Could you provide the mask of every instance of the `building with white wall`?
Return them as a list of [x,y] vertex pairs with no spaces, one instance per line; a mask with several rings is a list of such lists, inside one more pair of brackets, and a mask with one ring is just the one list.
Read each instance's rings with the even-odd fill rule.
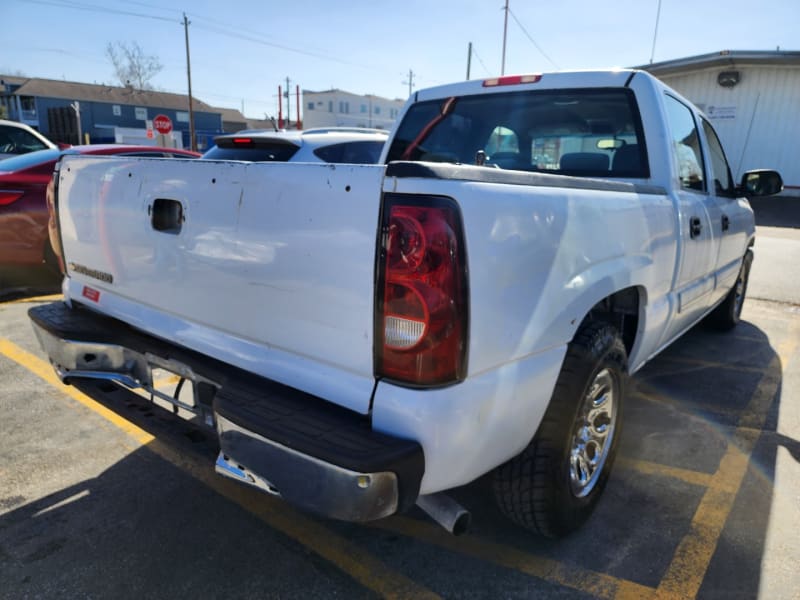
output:
[[650,72],[697,105],[707,116],[717,132],[724,146],[734,177],[738,181],[744,171],[760,168],[771,168],[779,171],[784,179],[786,194],[800,195],[800,73],[800,51],[725,51],[656,63],[639,67]]
[[308,129],[322,127],[365,127],[381,129],[391,129],[405,101],[398,99],[392,100],[372,95],[358,95],[336,89],[318,92],[303,90],[303,128]]

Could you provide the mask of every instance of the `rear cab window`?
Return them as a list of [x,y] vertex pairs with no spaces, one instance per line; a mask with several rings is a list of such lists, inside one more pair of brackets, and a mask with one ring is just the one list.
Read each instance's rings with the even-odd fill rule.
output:
[[636,101],[631,89],[591,89],[530,91],[458,97],[418,103],[409,109],[395,136],[386,161],[404,160],[480,164],[495,168],[554,173],[578,176],[648,178],[649,174],[644,136]]

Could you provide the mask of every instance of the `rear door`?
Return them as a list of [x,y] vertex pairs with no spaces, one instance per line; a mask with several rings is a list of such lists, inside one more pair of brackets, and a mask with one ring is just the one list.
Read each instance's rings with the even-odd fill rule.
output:
[[[198,161],[80,157],[65,161],[59,195],[62,235],[72,296],[148,331],[278,381],[327,398],[355,410],[367,412],[373,385],[372,351],[374,263],[383,167],[276,163],[254,164]],[[83,295],[85,285],[97,290],[96,301]]]

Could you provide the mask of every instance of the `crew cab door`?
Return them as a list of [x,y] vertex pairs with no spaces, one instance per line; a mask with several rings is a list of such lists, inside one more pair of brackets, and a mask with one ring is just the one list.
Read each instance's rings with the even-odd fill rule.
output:
[[715,274],[719,245],[721,224],[721,213],[715,197],[708,192],[708,185],[701,146],[701,137],[691,109],[673,96],[665,94],[665,107],[674,163],[678,172],[678,185],[674,192],[677,198],[680,239],[679,262],[673,290],[673,301],[675,305],[672,322],[665,333],[664,341],[669,340],[693,324],[714,300]]
[[720,241],[715,270],[716,286],[714,294],[715,300],[724,296],[735,283],[746,248],[748,239],[752,233],[754,226],[752,211],[745,200],[736,198],[735,187],[730,168],[722,146],[711,124],[705,119],[700,119],[707,142],[709,192],[713,195],[718,213],[718,220],[711,223],[714,230],[719,232]]

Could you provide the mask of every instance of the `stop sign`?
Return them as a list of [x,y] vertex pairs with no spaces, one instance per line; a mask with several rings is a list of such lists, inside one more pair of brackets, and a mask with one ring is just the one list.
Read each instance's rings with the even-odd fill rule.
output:
[[158,133],[165,135],[171,132],[173,127],[171,119],[167,115],[159,114],[153,119],[153,123],[154,127]]

